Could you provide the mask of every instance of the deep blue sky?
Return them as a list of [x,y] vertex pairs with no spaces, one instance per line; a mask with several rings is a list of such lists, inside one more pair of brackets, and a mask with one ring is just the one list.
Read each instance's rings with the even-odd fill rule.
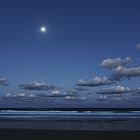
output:
[[[62,87],[72,87],[80,78],[89,79],[95,76],[108,76],[111,72],[100,68],[99,65],[104,58],[121,57],[131,56],[132,57],[139,58],[140,50],[139,52],[134,49],[136,44],[140,43],[140,2],[125,0],[109,1],[77,0],[23,0],[1,0],[0,3],[0,75],[6,78],[9,84],[9,87],[1,87],[1,90],[15,90],[15,87],[19,84],[34,81],[38,81],[56,85]],[[124,82],[126,86],[138,87],[140,80],[137,78],[132,81]],[[48,30],[46,34],[42,34],[39,29],[42,25],[46,26]]]

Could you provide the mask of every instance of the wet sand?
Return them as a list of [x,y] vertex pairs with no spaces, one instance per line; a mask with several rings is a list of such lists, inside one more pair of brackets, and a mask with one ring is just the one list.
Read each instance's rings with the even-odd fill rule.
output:
[[0,123],[0,129],[29,129],[36,130],[34,129],[49,130],[56,130],[63,131],[61,130],[78,131],[140,131],[140,119],[125,119],[119,120],[121,119],[116,120],[98,119],[100,120],[94,119],[96,120],[84,121],[80,121],[74,120],[76,121],[67,120],[63,121],[45,120],[1,120]]

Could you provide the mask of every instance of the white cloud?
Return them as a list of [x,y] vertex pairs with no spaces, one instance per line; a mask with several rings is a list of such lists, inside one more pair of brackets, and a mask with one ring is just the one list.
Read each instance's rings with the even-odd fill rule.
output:
[[135,48],[138,50],[140,50],[140,43],[138,44],[137,44]]
[[34,81],[35,82],[31,82],[24,84],[20,84],[19,87],[23,89],[32,90],[49,90],[54,89],[54,86],[43,83],[41,83]]
[[104,77],[102,78],[97,76],[92,79],[88,80],[84,80],[80,79],[77,84],[79,86],[84,86],[91,87],[105,85],[110,85],[115,83],[115,82],[110,80],[106,77]]
[[135,89],[137,90],[136,91],[140,92],[140,87],[139,87]]
[[118,66],[126,64],[132,61],[132,58],[130,57],[125,57],[124,59],[120,58],[110,58],[103,60],[103,61],[100,65],[100,67],[107,69],[112,69],[117,67]]
[[113,69],[113,74],[112,72],[111,79],[114,80],[121,80],[123,78],[128,78],[128,79],[132,77],[135,77],[140,76],[140,67],[135,67],[127,68],[120,66],[116,67],[118,68]]
[[61,97],[70,96],[74,96],[76,93],[70,91],[66,91],[61,89],[62,90],[50,90],[49,92],[45,93],[41,93],[36,95],[36,96],[41,97]]
[[35,97],[37,97],[33,94],[29,94],[29,95],[26,96],[32,98]]
[[134,93],[140,93],[140,87],[137,87],[134,91]]
[[116,87],[112,87],[99,89],[95,92],[98,94],[119,94],[126,93],[134,91],[129,88],[130,87],[119,86],[114,86]]
[[25,93],[15,93],[17,94],[9,93],[5,93],[3,97],[16,97],[14,98],[18,97],[22,98],[20,97],[26,97],[29,98],[27,97],[31,98],[36,97],[35,94],[29,93],[31,94]]
[[67,100],[72,100],[76,98],[73,96],[65,96],[64,99]]
[[9,84],[6,83],[6,79],[4,78],[0,78],[0,85],[8,86],[7,85]]
[[67,96],[67,92],[60,90],[62,91],[58,90],[53,90],[49,92],[48,95],[48,96],[52,97],[50,96],[55,97],[60,97]]
[[18,93],[14,96],[17,97],[25,97],[27,95],[24,93]]
[[98,101],[104,101],[110,98],[111,97],[109,97],[105,95],[102,95],[97,98],[95,99]]
[[6,97],[11,97],[11,94],[10,93],[6,93],[5,96]]

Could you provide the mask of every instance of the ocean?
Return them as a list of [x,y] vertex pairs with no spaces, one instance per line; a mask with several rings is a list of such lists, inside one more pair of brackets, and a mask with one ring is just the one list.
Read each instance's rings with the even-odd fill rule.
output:
[[50,111],[42,111],[36,110],[38,111],[34,111],[28,110],[30,111],[20,110],[1,110],[0,113],[0,129],[7,128],[30,129],[61,130],[71,130],[96,131],[101,130],[106,131],[115,130],[120,131],[118,130],[124,131],[128,130],[135,131],[140,130],[140,111],[58,111],[54,110]]

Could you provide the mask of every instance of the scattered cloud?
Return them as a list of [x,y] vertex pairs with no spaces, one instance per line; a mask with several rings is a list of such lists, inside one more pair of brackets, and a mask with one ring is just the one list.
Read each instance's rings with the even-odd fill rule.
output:
[[0,78],[0,85],[8,86],[7,82],[6,84],[6,79],[4,78]]
[[137,87],[136,90],[138,92],[140,92],[140,87]]
[[26,96],[32,98],[37,96],[34,95],[36,94],[30,94]]
[[129,88],[130,87],[119,86],[114,86],[116,87],[112,87],[99,89],[95,92],[98,94],[119,94],[126,93],[134,91]]
[[5,96],[6,97],[11,97],[11,94],[10,93],[6,93]]
[[135,48],[138,50],[140,50],[140,43],[136,45]]
[[26,94],[24,93],[18,93],[14,96],[17,97],[26,97]]
[[68,92],[64,91],[57,90],[53,90],[49,92],[48,95],[48,96],[53,97],[61,97],[68,96],[70,94]]
[[19,98],[17,97],[22,98],[22,97],[31,98],[36,97],[36,95],[32,93],[14,93],[16,94],[12,93],[6,93],[1,97],[6,97],[7,98],[8,97],[17,98],[15,97]]
[[64,100],[72,100],[76,98],[73,96],[66,96],[65,95]]
[[80,79],[77,84],[79,86],[83,86],[92,87],[104,85],[110,85],[115,83],[115,81],[110,80],[106,77],[104,77],[102,78],[97,76],[92,79],[88,80],[84,80]]
[[121,65],[124,65],[132,61],[132,58],[130,57],[126,57],[123,59],[119,57],[120,58],[110,58],[103,60],[103,61],[100,65],[100,67],[107,69],[112,69],[117,67]]
[[104,101],[109,99],[111,97],[109,97],[105,95],[102,95],[97,98],[95,99],[98,101]]
[[35,82],[31,82],[24,84],[20,84],[19,87],[23,89],[32,90],[50,90],[56,88],[54,86],[43,83],[41,83],[34,81]]
[[75,93],[70,91],[60,90],[52,90],[46,93],[41,93],[36,95],[36,96],[41,97],[60,97],[73,96],[75,95]]
[[119,81],[124,78],[130,79],[131,77],[135,77],[140,76],[140,67],[135,67],[127,68],[120,66],[116,67],[118,68],[113,69],[113,72],[110,79],[113,80],[118,80]]
[[133,93],[140,93],[140,87],[137,87],[134,91]]

